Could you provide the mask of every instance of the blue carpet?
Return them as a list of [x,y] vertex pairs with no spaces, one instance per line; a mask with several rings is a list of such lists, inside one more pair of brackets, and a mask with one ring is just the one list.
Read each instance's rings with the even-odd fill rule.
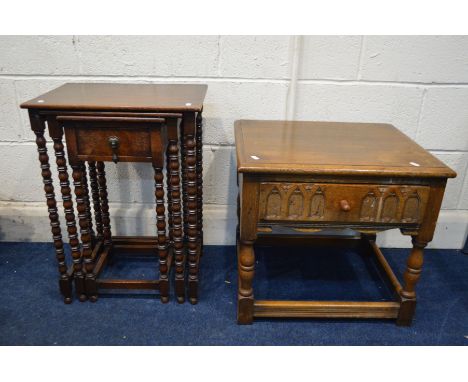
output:
[[[97,303],[81,303],[76,300],[70,305],[64,305],[58,291],[56,266],[52,245],[45,243],[0,243],[0,345],[468,345],[468,257],[455,250],[426,250],[424,270],[418,287],[419,299],[413,327],[398,327],[390,320],[267,319],[257,320],[250,326],[237,326],[236,321],[236,256],[234,247],[222,246],[207,246],[202,260],[200,302],[194,306],[187,303],[179,305],[172,296],[170,303],[163,306],[152,294],[114,295],[101,295]],[[366,256],[347,250],[270,248],[258,248],[257,256],[256,298],[388,300],[391,296],[372,261]],[[155,262],[151,260],[120,261],[108,272],[116,274],[131,271],[133,277],[154,275]],[[387,248],[384,252],[400,278],[408,250]]]

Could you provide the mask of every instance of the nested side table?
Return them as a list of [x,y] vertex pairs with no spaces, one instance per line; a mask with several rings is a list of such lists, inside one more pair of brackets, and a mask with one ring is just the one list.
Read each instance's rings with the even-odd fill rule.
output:
[[[416,286],[421,274],[424,247],[432,240],[446,184],[447,178],[455,177],[456,173],[391,125],[381,124],[317,122],[265,121],[252,121],[242,120],[236,122],[235,129],[240,198],[239,203],[238,270],[239,275],[238,296],[238,323],[250,324],[255,317],[323,317],[394,318],[399,325],[411,325],[416,305]],[[302,301],[260,300],[254,299],[253,283],[255,264],[254,244],[260,239],[297,240],[316,232],[341,230],[346,227],[361,234],[356,236],[367,250],[374,255],[395,294],[393,301],[339,301]],[[375,242],[376,233],[397,227],[404,235],[411,235],[413,247],[408,258],[402,284],[398,279]]]
[[[72,279],[80,300],[96,300],[98,288],[160,289],[162,302],[167,301],[169,288],[168,274],[173,254],[175,273],[175,291],[178,302],[184,302],[187,286],[190,303],[196,303],[198,299],[198,271],[203,242],[202,203],[202,114],[203,102],[207,87],[202,85],[71,84],[67,84],[20,105],[29,110],[31,128],[35,133],[60,277],[60,289],[66,303],[72,302]],[[157,226],[157,237],[115,237],[111,233],[104,161],[143,161],[152,163],[155,171]],[[158,248],[160,264],[160,280],[101,280],[99,275],[113,251],[124,249],[154,250]],[[45,136],[46,127],[53,141],[68,234],[73,259],[71,269],[67,266]],[[70,164],[73,169],[73,176],[81,238],[78,234],[63,141],[65,135]],[[165,164],[167,168],[168,233],[166,233],[166,220],[164,202],[163,169]],[[94,232],[91,198],[94,206]],[[88,175],[90,180],[91,192],[88,187]]]

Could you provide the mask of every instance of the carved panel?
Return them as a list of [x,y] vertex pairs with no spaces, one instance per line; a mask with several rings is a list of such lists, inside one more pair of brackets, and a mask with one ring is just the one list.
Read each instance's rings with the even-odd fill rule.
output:
[[378,204],[376,195],[371,190],[364,198],[362,202],[360,216],[360,220],[363,221],[371,222],[375,221],[376,216],[378,207]]
[[324,214],[325,204],[325,200],[324,195],[320,187],[319,187],[313,195],[311,199],[310,206],[310,214],[309,216],[313,219],[318,219],[323,218]]
[[420,208],[420,201],[419,197],[417,193],[414,193],[407,198],[404,206],[402,218],[402,222],[407,223],[413,223],[418,221],[419,220]]
[[291,218],[298,218],[302,216],[303,212],[304,198],[302,193],[299,188],[297,188],[290,194],[288,202],[288,217]]
[[279,192],[277,188],[273,188],[268,196],[266,206],[266,219],[279,219],[280,217],[281,203],[281,197]]
[[395,193],[391,193],[391,194],[385,197],[383,203],[382,211],[380,220],[385,223],[392,222],[396,222],[399,202],[398,198]]
[[[259,210],[260,220],[275,221],[332,222],[368,225],[373,224],[418,224],[422,220],[429,196],[429,187],[421,186],[364,184],[291,183],[271,182],[261,182],[260,187]],[[345,210],[343,206],[348,206]]]

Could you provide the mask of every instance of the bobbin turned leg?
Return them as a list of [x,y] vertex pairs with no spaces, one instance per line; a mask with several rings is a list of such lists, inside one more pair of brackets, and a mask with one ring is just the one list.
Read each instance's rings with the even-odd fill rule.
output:
[[186,129],[184,127],[184,119],[182,119],[180,123],[180,152],[181,172],[182,194],[183,198],[182,199],[183,223],[183,236],[185,245],[188,241],[188,211],[186,195],[187,195],[187,189],[186,166],[186,150],[187,152],[185,134]]
[[196,168],[197,180],[197,234],[199,239],[200,247],[200,252],[199,256],[202,256],[203,252],[203,142],[202,135],[203,137],[202,126],[202,112],[198,112],[196,119]]
[[188,251],[188,263],[189,267],[188,278],[188,289],[189,299],[192,304],[196,304],[198,300],[198,269],[199,259],[197,229],[197,185],[196,162],[196,144],[194,135],[196,130],[195,125],[195,115],[191,113],[184,115],[184,128],[186,152],[185,153],[185,169],[186,173],[187,189],[185,197],[187,205],[187,229]]
[[97,179],[96,162],[93,161],[88,163],[92,199],[93,201],[94,217],[96,228],[96,240],[102,240],[103,236],[103,229],[101,211],[101,205],[100,201],[98,184]]
[[179,157],[179,152],[177,138],[177,129],[168,129],[168,141],[167,156],[169,160],[168,170],[170,183],[170,197],[168,198],[171,202],[170,210],[172,217],[172,230],[173,249],[175,269],[175,290],[177,301],[182,304],[185,300],[185,261],[183,237],[181,198],[180,188]]
[[108,246],[112,245],[112,238],[110,220],[108,199],[107,184],[106,178],[105,167],[104,162],[98,160],[97,165],[97,178],[98,184],[99,196],[101,207],[101,214],[103,235],[104,245]]
[[67,272],[67,266],[66,264],[60,225],[59,218],[57,211],[57,206],[50,168],[49,161],[49,157],[47,153],[46,140],[44,136],[45,126],[45,120],[40,115],[29,111],[31,127],[36,136],[36,141],[38,156],[40,162],[45,194],[47,202],[49,217],[57,262],[60,276],[59,281],[60,290],[64,298],[64,302],[68,304],[72,302],[72,289],[71,280]]
[[84,191],[84,199],[86,207],[86,218],[88,222],[88,226],[90,233],[92,246],[93,248],[96,240],[96,237],[93,228],[92,218],[91,211],[90,196],[88,184],[87,172],[86,168],[86,164],[84,161],[82,167],[82,172],[83,176],[82,183]]
[[63,142],[63,129],[60,127],[55,118],[52,117],[48,119],[49,132],[54,142],[54,148],[59,176],[64,210],[73,263],[73,271],[76,293],[81,302],[86,301],[87,297],[85,291],[85,287],[84,276],[82,268],[82,258],[75,217],[72,198],[66,159]]
[[168,247],[173,245],[173,223],[172,202],[172,191],[171,178],[170,163],[170,159],[168,150],[166,150],[166,176],[167,198],[168,221]]
[[[107,186],[105,168],[104,162],[98,161],[96,165],[96,178],[99,197],[96,194],[96,186],[94,183],[94,166],[91,166],[90,171],[93,193],[93,199],[95,211],[100,205],[100,211],[96,211],[96,223],[98,235],[101,235],[99,231],[101,231],[101,224],[97,222],[102,221],[102,237],[104,246],[112,246],[112,239],[110,221],[108,199]],[[91,302],[96,302],[98,298],[98,289],[96,279],[96,275],[94,272],[94,260],[91,256],[89,262],[89,275],[88,272],[88,268],[86,268],[87,272],[86,279],[86,291]],[[87,261],[85,256],[85,266]],[[109,255],[109,261],[111,258]]]
[[78,213],[79,222],[81,234],[82,250],[85,272],[85,288],[87,296],[89,297],[91,301],[96,301],[97,297],[97,292],[94,271],[94,259],[92,258],[91,235],[89,229],[86,211],[85,192],[82,181],[83,181],[83,164],[80,162],[72,164],[75,193]]
[[238,301],[237,320],[239,324],[252,324],[253,320],[253,316],[254,300],[252,282],[253,284],[255,258],[253,246],[253,242],[241,241],[238,245],[238,273],[239,277],[238,282]]
[[401,304],[397,321],[397,325],[404,326],[410,326],[414,316],[416,305],[416,295],[415,291],[416,285],[419,280],[423,263],[423,251],[427,244],[428,243],[419,240],[418,236],[413,236],[412,239],[413,247],[407,261],[407,267],[403,277],[405,283],[402,290],[400,292]]
[[157,224],[158,250],[159,258],[159,266],[160,278],[159,282],[160,298],[163,303],[167,303],[169,300],[169,286],[168,273],[167,254],[166,231],[166,222],[164,200],[163,172],[161,167],[153,166],[154,170],[155,189]]

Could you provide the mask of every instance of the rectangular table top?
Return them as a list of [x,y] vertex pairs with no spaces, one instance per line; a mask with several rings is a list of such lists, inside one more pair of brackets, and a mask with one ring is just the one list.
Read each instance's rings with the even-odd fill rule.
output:
[[388,124],[366,123],[318,122],[296,121],[268,121],[240,120],[235,122],[235,131],[238,172],[250,173],[331,174],[341,175],[378,176],[455,177],[456,173],[435,157],[393,126]]
[[208,85],[198,84],[127,84],[105,83],[68,83],[22,104],[20,108],[33,109],[62,110],[77,110],[90,111],[97,110],[120,111],[201,111]]

